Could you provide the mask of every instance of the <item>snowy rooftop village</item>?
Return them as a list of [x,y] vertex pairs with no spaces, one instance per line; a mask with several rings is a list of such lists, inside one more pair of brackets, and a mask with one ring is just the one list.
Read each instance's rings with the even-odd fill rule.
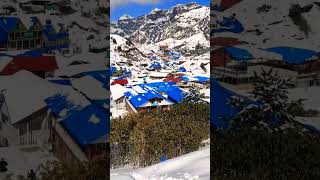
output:
[[[317,94],[319,91],[319,80],[320,46],[318,41],[319,37],[319,24],[316,20],[319,15],[319,4],[312,1],[272,1],[219,0],[213,3],[211,9],[211,75],[214,79],[214,84],[212,89],[213,99],[212,108],[217,109],[216,113],[211,115],[211,121],[217,125],[221,125],[221,117],[225,116],[231,117],[239,113],[239,108],[238,110],[228,105],[228,99],[233,96],[252,98],[249,93],[253,88],[253,84],[254,72],[261,73],[263,69],[268,70],[272,68],[282,78],[291,78],[291,88],[288,90],[290,99],[302,98],[304,107],[311,110],[319,111],[320,100]],[[319,114],[311,117],[296,117],[296,120],[308,126],[312,126],[318,130],[320,129],[319,118]],[[296,17],[300,17],[304,23],[295,22]]]
[[7,168],[9,174],[26,176],[30,169],[36,170],[40,164],[50,160],[56,160],[71,163],[96,159],[102,159],[106,157],[106,144],[109,127],[109,75],[107,71],[109,58],[108,47],[108,33],[107,29],[108,17],[105,8],[108,4],[102,1],[71,1],[61,0],[49,1],[21,0],[15,1],[5,0],[1,2],[0,14],[0,155],[8,164]]
[[205,96],[203,100],[210,102],[210,97],[209,64],[207,59],[193,59],[187,58],[172,49],[169,44],[159,43],[140,47],[141,50],[135,49],[141,53],[141,58],[134,61],[129,60],[120,56],[117,50],[120,49],[124,52],[130,46],[127,39],[117,35],[111,35],[111,62],[112,64],[110,68],[112,77],[110,89],[111,93],[111,112],[113,117],[123,116],[131,112],[137,113],[140,111],[147,110],[155,108],[168,109],[175,104],[181,102],[188,95],[190,88],[195,88]]
[[154,108],[167,109],[181,102],[185,97],[189,95],[192,88],[201,93],[204,101],[210,102],[210,82],[209,33],[209,7],[203,6],[196,3],[190,3],[188,4],[179,4],[169,9],[161,9],[155,8],[148,14],[133,18],[128,15],[124,15],[111,24],[111,37],[110,41],[111,51],[111,63],[110,67],[111,73],[110,89],[111,93],[111,116],[114,118],[125,115],[132,112],[137,113],[140,111],[149,110]]

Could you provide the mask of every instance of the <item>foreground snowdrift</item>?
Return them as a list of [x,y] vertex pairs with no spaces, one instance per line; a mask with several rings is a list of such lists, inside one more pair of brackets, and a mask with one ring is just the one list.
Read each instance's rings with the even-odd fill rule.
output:
[[119,169],[111,170],[111,180],[154,180],[159,179],[166,180],[189,179],[189,180],[196,179],[210,179],[210,146],[194,152],[163,162],[145,168],[135,169],[130,168],[126,169]]

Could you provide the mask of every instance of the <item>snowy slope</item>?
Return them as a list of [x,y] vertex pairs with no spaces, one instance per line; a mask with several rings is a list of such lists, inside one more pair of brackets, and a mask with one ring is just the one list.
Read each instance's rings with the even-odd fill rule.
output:
[[[229,17],[234,14],[236,18],[242,23],[245,29],[241,34],[227,32],[223,33],[215,33],[214,37],[235,37],[242,41],[246,41],[254,47],[267,48],[277,46],[288,46],[300,48],[304,48],[314,50],[319,50],[320,46],[318,40],[320,37],[319,30],[320,32],[320,27],[318,22],[318,18],[320,14],[320,6],[313,3],[316,1],[310,0],[284,0],[280,1],[274,0],[244,0],[223,12],[212,11],[212,23],[216,23],[216,19],[221,21],[224,17]],[[310,30],[309,34],[306,34],[298,28],[289,16],[289,9],[294,4],[298,4],[302,7],[309,5],[314,5],[309,12],[302,13],[302,17],[305,18]],[[263,5],[269,5],[272,7],[267,11],[258,12],[258,9],[263,7]],[[259,33],[256,33],[258,29]]]
[[130,60],[135,61],[142,61],[147,59],[143,53],[129,40],[125,38],[115,34],[111,34],[110,39],[110,48],[112,64],[120,61],[126,61]]
[[163,162],[145,168],[137,169],[133,169],[129,168],[125,169],[119,169],[111,170],[111,180],[130,180],[134,179],[139,180],[156,180],[160,179],[167,180],[189,179],[190,180],[194,179],[205,180],[210,179],[210,147],[207,147],[200,150]]

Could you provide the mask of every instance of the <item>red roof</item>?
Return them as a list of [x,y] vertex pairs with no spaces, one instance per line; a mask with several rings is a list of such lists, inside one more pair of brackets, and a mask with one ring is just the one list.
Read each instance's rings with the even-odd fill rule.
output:
[[37,57],[23,56],[15,56],[11,62],[0,72],[1,75],[11,75],[21,70],[25,70],[33,72],[39,71],[48,72],[52,72],[58,69],[57,63],[55,57],[53,56],[41,56]]
[[224,52],[224,48],[220,48],[211,52],[210,61],[211,66],[224,66],[226,63],[231,61],[231,59],[230,55]]
[[214,38],[211,38],[210,40],[210,44],[211,48],[213,46],[233,46],[242,44],[245,42],[242,42],[235,38],[225,37],[218,37]]
[[167,82],[172,82],[177,83],[182,81],[182,79],[178,77],[168,77],[162,81]]
[[179,76],[185,76],[185,74],[183,73],[177,73],[174,75]]
[[115,80],[110,84],[113,85],[117,84],[124,85],[128,84],[128,80],[126,79],[117,79]]
[[221,0],[220,7],[222,11],[223,11],[230,8],[241,1],[243,0]]

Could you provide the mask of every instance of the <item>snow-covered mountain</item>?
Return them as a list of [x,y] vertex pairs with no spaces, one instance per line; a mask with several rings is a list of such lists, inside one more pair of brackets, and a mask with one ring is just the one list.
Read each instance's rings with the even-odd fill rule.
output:
[[115,63],[121,61],[138,61],[145,60],[146,58],[144,54],[128,39],[115,34],[112,34],[110,37],[110,45],[111,59],[113,63]]
[[[320,26],[318,22],[318,18],[320,15],[320,1],[308,0],[284,0],[280,1],[272,0],[242,0],[228,9],[224,10],[223,12],[212,10],[211,14],[212,16],[212,24],[216,25],[218,30],[219,26],[218,22],[222,22],[223,18],[234,16],[243,26],[244,30],[241,33],[227,32],[212,33],[214,37],[234,37],[242,41],[249,42],[248,46],[262,48],[266,48],[278,46],[289,46],[299,48],[303,48],[318,51],[320,47],[318,40],[320,37],[319,30],[320,32]],[[213,4],[218,6],[222,3],[217,2]]]
[[127,15],[122,16],[118,21],[111,23],[111,34],[116,34],[129,39],[136,44],[143,44],[147,45],[152,44],[162,45],[160,44],[174,45],[171,48],[178,51],[184,55],[188,56],[193,55],[198,55],[206,53],[209,49],[209,33],[210,7],[202,6],[196,3],[190,3],[185,5],[179,4],[167,10],[155,9],[148,14],[134,18]]

